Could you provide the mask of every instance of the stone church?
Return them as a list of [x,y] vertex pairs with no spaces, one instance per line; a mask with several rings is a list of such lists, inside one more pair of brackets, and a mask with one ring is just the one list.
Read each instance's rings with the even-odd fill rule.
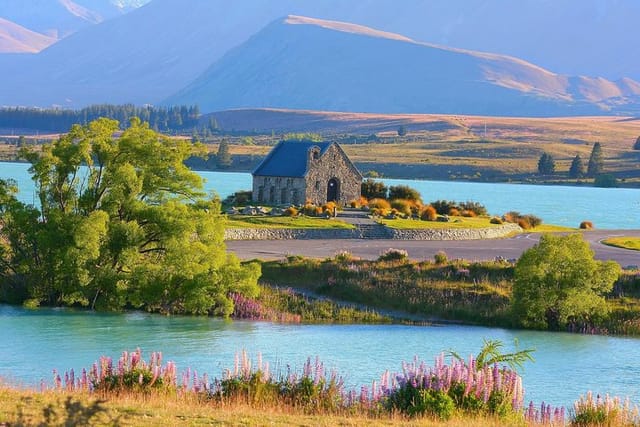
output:
[[362,176],[339,145],[334,142],[282,141],[274,148],[253,172],[253,202],[257,204],[282,205],[302,205],[308,200],[317,205],[322,205],[329,201],[334,201],[343,206],[360,197],[361,191]]

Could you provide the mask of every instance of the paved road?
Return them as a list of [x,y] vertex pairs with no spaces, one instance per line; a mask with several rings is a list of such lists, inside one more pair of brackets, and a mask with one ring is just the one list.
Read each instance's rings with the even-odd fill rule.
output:
[[[257,258],[265,260],[281,259],[289,255],[300,255],[317,258],[331,257],[340,250],[346,250],[363,259],[375,259],[385,250],[389,248],[406,249],[411,259],[432,259],[435,253],[441,250],[445,252],[450,259],[457,258],[480,261],[493,259],[499,256],[509,259],[519,258],[523,251],[534,245],[539,239],[539,234],[523,234],[512,238],[463,241],[412,241],[390,240],[279,240],[267,241],[227,241],[227,248],[235,253],[242,259],[253,259]],[[605,231],[592,231],[584,233],[585,239],[589,241],[596,254],[596,258],[605,260],[612,259],[624,266],[640,265],[640,252],[609,247],[600,243],[602,239],[615,236],[631,236],[640,237],[640,230],[607,230]]]

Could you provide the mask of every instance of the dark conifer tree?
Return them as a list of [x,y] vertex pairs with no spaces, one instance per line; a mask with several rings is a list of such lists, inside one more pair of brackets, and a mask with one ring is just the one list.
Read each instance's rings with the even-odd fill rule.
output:
[[581,158],[578,154],[573,158],[569,171],[569,177],[574,178],[579,178],[583,176],[584,174],[584,166]]
[[594,177],[602,173],[604,169],[604,162],[602,150],[600,142],[596,142],[593,147],[588,164],[587,172],[587,176]]

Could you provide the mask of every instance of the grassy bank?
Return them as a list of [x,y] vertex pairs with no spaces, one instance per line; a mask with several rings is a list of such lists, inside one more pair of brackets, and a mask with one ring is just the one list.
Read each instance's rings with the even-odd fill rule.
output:
[[427,319],[438,319],[495,325],[509,325],[509,311],[510,281],[513,275],[513,267],[506,263],[449,263],[442,265],[427,261],[423,262],[369,261],[347,259],[329,260],[306,259],[301,257],[289,257],[286,262],[273,261],[262,263],[262,283],[285,286],[307,290],[323,296],[365,305],[373,309],[398,310]]
[[[427,320],[442,320],[493,326],[512,327],[511,303],[514,267],[511,263],[504,261],[473,263],[461,260],[447,261],[444,254],[436,261],[381,260],[371,261],[354,259],[348,254],[339,254],[333,259],[322,260],[291,257],[284,261],[262,262],[262,285],[285,286],[310,292],[333,299],[360,304],[378,311],[390,310],[402,312]],[[640,335],[640,273],[636,271],[624,271],[605,300],[609,313],[593,320],[588,324],[570,324],[569,331],[629,335]]]
[[640,238],[634,237],[617,237],[613,238],[609,238],[601,242],[607,245],[625,249],[640,251]]

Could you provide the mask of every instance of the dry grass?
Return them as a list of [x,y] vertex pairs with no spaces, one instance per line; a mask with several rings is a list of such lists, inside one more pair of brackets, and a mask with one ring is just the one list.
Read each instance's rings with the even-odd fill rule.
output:
[[[447,422],[441,422],[428,419],[409,420],[399,416],[388,416],[373,418],[360,415],[308,415],[287,407],[252,408],[245,405],[221,405],[189,398],[163,395],[130,395],[110,396],[97,405],[99,397],[77,393],[73,393],[20,391],[6,387],[0,387],[0,425],[84,425],[81,421],[89,418],[88,425],[155,426],[196,426],[213,425],[236,426],[347,426],[400,426],[489,427],[505,425],[500,420],[488,418],[455,418]],[[51,415],[47,423],[44,415],[48,408]]]
[[[537,174],[537,161],[544,150],[555,158],[557,174],[553,177],[544,177],[545,182],[576,182],[568,179],[566,174],[575,155],[579,154],[586,165],[594,143],[601,142],[605,161],[605,171],[616,175],[628,184],[640,185],[640,152],[631,149],[640,132],[640,119],[623,117],[588,117],[524,118],[418,114],[392,115],[279,110],[275,112],[262,110],[241,110],[224,113],[218,120],[224,128],[252,132],[257,129],[265,133],[251,136],[215,136],[204,147],[207,152],[216,153],[222,137],[229,140],[231,154],[245,159],[240,168],[252,169],[287,132],[313,132],[321,134],[324,139],[342,141],[344,149],[353,161],[360,164],[362,171],[377,170],[387,176],[435,179],[462,179],[492,181],[539,181]],[[380,142],[350,144],[348,135],[367,135],[376,134]],[[0,145],[0,159],[12,159],[16,146]],[[405,137],[398,137],[397,129],[401,124],[409,131]]]
[[[631,149],[640,132],[640,119],[613,117],[523,118],[435,115],[391,115],[344,113],[308,112],[305,120],[297,112],[280,115],[280,121],[292,116],[299,121],[298,126],[319,126],[308,131],[321,133],[326,139],[340,139],[347,133],[364,135],[374,133],[380,138],[379,142],[352,144],[344,143],[343,147],[353,161],[360,164],[362,169],[382,170],[387,176],[442,179],[505,180],[537,180],[537,161],[544,150],[555,158],[557,173],[555,177],[545,177],[545,182],[563,182],[568,180],[567,173],[574,156],[579,154],[586,165],[594,143],[599,141],[603,148],[606,172],[614,173],[629,183],[640,183],[640,152]],[[240,137],[232,147],[232,154],[247,156],[264,156],[271,147],[262,144],[275,142],[274,138],[269,135],[253,138],[258,145],[242,145]],[[398,137],[396,130],[399,125],[403,125],[410,131],[405,137]],[[214,152],[218,149],[214,143],[208,150]],[[253,126],[260,128],[260,123],[251,122]],[[279,128],[278,123],[271,123],[275,128]],[[386,168],[376,168],[384,163]]]

